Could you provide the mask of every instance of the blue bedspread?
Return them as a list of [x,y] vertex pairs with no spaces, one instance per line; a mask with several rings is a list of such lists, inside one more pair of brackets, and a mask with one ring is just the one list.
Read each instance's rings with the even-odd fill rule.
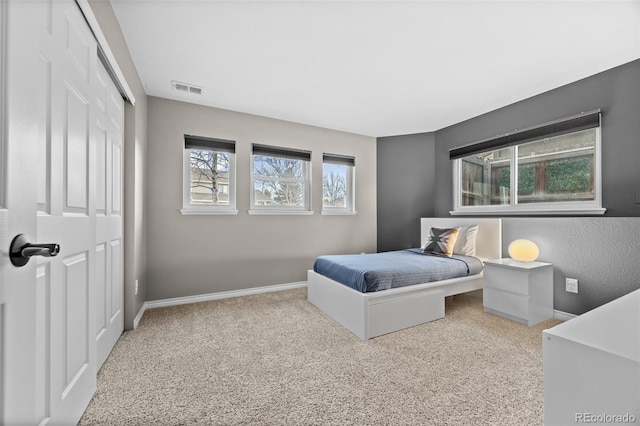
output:
[[314,264],[314,271],[318,273],[364,293],[453,278],[457,278],[480,273],[482,269],[482,262],[474,257],[454,255],[450,258],[443,256],[425,254],[418,248],[372,254],[358,255],[327,255],[318,257]]

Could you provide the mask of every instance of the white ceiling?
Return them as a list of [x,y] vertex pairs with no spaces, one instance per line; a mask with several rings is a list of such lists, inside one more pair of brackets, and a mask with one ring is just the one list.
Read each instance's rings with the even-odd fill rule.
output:
[[[433,131],[622,64],[640,58],[640,0],[604,0],[528,1],[524,0],[422,1],[319,1],[111,0],[147,94],[371,136],[385,136]],[[202,97],[172,90],[171,79],[205,88]]]

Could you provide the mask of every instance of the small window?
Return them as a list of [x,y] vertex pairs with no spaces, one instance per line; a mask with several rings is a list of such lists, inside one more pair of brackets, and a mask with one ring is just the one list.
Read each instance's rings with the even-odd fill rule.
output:
[[252,155],[252,184],[251,202],[252,208],[249,213],[287,213],[310,214],[310,166],[311,152],[254,144]]
[[600,153],[601,149],[599,111],[588,124],[584,115],[577,116],[581,121],[573,128],[564,121],[541,126],[556,130],[555,134],[545,135],[537,129],[522,131],[536,135],[516,142],[497,144],[496,149],[486,149],[492,141],[481,142],[486,148],[463,155],[465,151],[473,151],[473,146],[458,148],[463,154],[454,160],[454,210],[452,214],[601,214],[606,210],[602,208]]
[[354,187],[355,159],[351,157],[329,154],[323,154],[323,207],[322,214],[354,214]]
[[183,193],[183,214],[236,214],[235,193],[235,142],[233,141],[185,135]]

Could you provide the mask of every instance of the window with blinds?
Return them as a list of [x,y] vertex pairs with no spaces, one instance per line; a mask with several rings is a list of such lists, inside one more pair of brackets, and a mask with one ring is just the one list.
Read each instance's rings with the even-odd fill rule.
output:
[[603,214],[601,187],[601,166],[600,110],[595,110],[508,134],[452,149],[450,153],[454,168],[454,209],[451,214]]
[[311,159],[311,152],[307,151],[263,145],[252,144],[251,181],[252,190],[251,197],[251,212],[310,212],[310,191],[311,181],[310,177]]
[[355,214],[355,194],[354,190],[355,170],[355,157],[333,154],[323,153],[323,199],[322,214]]
[[188,135],[184,135],[184,144],[183,167],[184,172],[183,181],[183,214],[236,214],[235,187],[235,141]]

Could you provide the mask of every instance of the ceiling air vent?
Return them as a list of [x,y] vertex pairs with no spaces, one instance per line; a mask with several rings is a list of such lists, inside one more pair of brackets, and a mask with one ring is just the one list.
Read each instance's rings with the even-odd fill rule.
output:
[[196,86],[191,84],[174,81],[172,81],[172,86],[174,90],[200,95],[201,95],[203,91],[203,87]]

